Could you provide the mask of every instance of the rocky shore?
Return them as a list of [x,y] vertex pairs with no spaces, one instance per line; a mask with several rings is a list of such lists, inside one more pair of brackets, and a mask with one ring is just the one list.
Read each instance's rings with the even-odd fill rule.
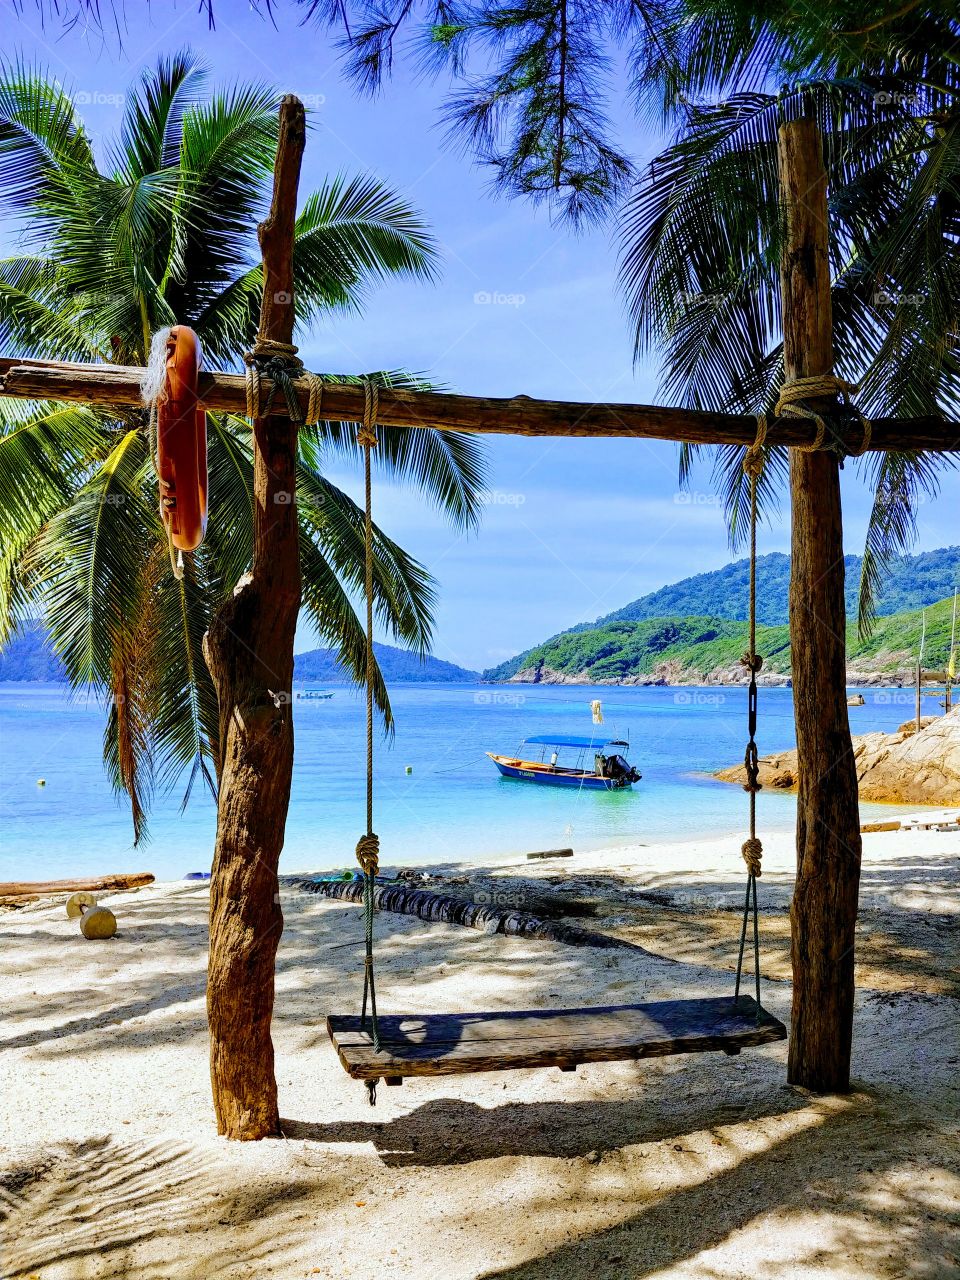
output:
[[[949,806],[960,805],[960,711],[959,707],[949,714],[923,720],[918,732],[914,720],[904,724],[893,734],[877,732],[853,738],[860,798],[865,801]],[[789,791],[796,790],[798,784],[797,753],[793,750],[760,758],[760,782],[766,787]],[[723,781],[744,783],[745,775],[743,764],[720,771],[716,776]]]
[[[599,678],[587,670],[574,673],[561,672],[544,664],[523,669],[503,683],[591,686],[632,686],[655,687],[690,686],[735,686],[748,684],[748,674],[739,663],[706,670],[693,669],[676,660],[658,663],[651,672],[634,674],[618,679]],[[912,687],[915,676],[907,660],[892,671],[888,664],[890,655],[882,655],[884,664],[861,663],[856,666],[847,666],[847,687],[884,687],[901,688]],[[793,684],[789,673],[768,667],[759,674],[758,683],[766,687],[789,687]]]

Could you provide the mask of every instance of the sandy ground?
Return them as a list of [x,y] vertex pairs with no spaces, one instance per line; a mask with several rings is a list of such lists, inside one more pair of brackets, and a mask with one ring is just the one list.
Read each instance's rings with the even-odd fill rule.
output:
[[[960,835],[885,833],[866,837],[853,1093],[818,1099],[785,1084],[786,1046],[777,1043],[730,1059],[720,1054],[582,1067],[574,1076],[550,1070],[407,1083],[381,1092],[376,1110],[340,1068],[322,1025],[328,1010],[354,1010],[361,991],[359,908],[284,889],[286,926],[279,952],[275,1040],[285,1140],[229,1144],[214,1134],[207,1079],[204,999],[206,889],[179,883],[106,898],[122,925],[115,940],[88,944],[57,904],[1,915],[0,1205],[5,1213],[2,1274],[14,1277],[284,1277],[563,1280],[568,1277],[680,1277],[701,1280],[803,1280],[807,1277],[931,1280],[960,1275],[960,1022],[955,982],[960,918]],[[591,926],[641,942],[648,952],[579,949],[494,936],[387,914],[378,917],[381,1006],[392,1011],[561,1006],[729,991],[742,879],[737,840],[582,854],[567,862],[501,868],[503,892],[551,891],[591,905]],[[765,864],[764,1002],[786,1020],[790,997],[784,938],[793,842],[768,839]]]

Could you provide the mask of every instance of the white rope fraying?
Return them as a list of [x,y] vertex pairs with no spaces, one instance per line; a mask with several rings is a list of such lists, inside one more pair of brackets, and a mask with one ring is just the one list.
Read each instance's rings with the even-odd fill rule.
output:
[[141,380],[140,387],[142,402],[147,406],[153,406],[159,401],[165,399],[166,388],[167,345],[172,329],[168,326],[156,331],[152,336],[149,355]]

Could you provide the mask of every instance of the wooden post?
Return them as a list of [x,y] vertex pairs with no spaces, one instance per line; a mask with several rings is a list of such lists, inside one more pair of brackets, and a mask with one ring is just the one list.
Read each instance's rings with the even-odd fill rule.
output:
[[[797,877],[791,911],[793,1002],[788,1072],[789,1081],[823,1093],[848,1090],[854,1001],[854,946],[861,853],[857,778],[846,705],[844,570],[838,460],[832,453],[791,450],[792,562],[790,592],[790,626],[799,783],[797,823]],[[812,120],[801,119],[783,124],[778,139],[781,190],[786,220],[782,270],[785,379],[832,373],[833,351],[826,190],[821,138]],[[829,411],[833,397],[811,405]]]
[[[282,929],[277,873],[289,800],[293,759],[292,688],[294,637],[300,601],[298,526],[295,500],[297,429],[285,413],[256,420],[254,427],[254,544],[252,568],[218,611],[205,638],[204,651],[218,691],[222,758],[216,843],[211,886],[207,1004],[212,1088],[219,1132],[231,1138],[256,1139],[280,1133],[271,1033],[276,953]],[[271,210],[258,231],[265,273],[259,337],[291,343],[294,323],[292,258],[298,182],[305,139],[304,107],[290,95],[282,101]]]

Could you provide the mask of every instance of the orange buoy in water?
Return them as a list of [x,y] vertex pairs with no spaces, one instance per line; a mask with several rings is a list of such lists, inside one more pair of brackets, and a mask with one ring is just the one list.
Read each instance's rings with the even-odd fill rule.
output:
[[186,325],[176,325],[171,328],[166,343],[166,369],[165,386],[157,402],[157,463],[162,517],[172,546],[181,551],[194,551],[203,540],[207,519],[207,466],[206,413],[198,403],[198,378],[202,355],[198,336]]

